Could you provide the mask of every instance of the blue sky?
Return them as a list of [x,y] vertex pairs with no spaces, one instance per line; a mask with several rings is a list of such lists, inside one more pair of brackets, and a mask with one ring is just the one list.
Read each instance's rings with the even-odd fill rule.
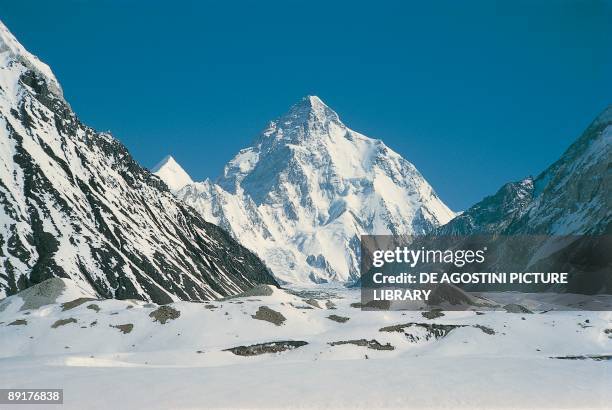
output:
[[83,122],[101,130],[111,130],[144,166],[151,167],[164,156],[171,153],[195,179],[218,176],[225,162],[249,143],[265,125],[306,94],[318,95],[337,112],[348,126],[371,137],[379,138],[417,166],[447,204],[456,210],[466,208],[506,182],[539,172],[555,160],[605,106],[612,101],[612,1],[374,1],[183,1],[161,2],[62,0],[55,2],[22,0],[0,3],[0,18],[29,50],[49,64],[64,87],[64,94]]

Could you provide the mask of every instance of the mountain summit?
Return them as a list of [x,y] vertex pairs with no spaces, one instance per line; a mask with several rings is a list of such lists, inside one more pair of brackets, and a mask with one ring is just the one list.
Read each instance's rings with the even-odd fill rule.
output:
[[63,100],[63,91],[58,81],[48,65],[39,60],[38,58],[30,53],[24,48],[7,28],[1,20],[0,23],[0,66],[4,69],[8,69],[16,64],[23,65],[44,79],[50,91],[57,97]]
[[26,51],[0,22],[0,267],[0,299],[53,277],[71,278],[90,294],[104,298],[134,298],[166,303],[176,300],[207,300],[239,293],[260,283],[276,283],[261,260],[230,237],[226,232],[207,222],[193,210],[176,199],[159,179],[137,164],[123,145],[107,133],[100,133],[81,123],[61,95],[61,88],[48,66]]
[[345,280],[356,279],[359,273],[360,234],[418,234],[448,222],[455,215],[438,197],[432,188],[412,164],[390,149],[381,141],[367,137],[348,128],[334,111],[316,96],[307,96],[291,107],[287,113],[270,123],[248,148],[243,149],[225,165],[222,175],[214,182],[208,181],[187,185],[176,194],[193,207],[207,219],[223,227],[242,243],[262,257],[278,278],[289,282]]
[[168,155],[153,168],[151,172],[161,178],[167,184],[171,191],[176,191],[188,184],[194,183],[193,181],[186,171],[178,164],[172,156]]

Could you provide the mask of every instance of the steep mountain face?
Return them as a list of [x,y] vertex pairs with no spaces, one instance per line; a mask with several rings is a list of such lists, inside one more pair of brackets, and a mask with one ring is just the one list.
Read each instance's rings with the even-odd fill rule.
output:
[[136,163],[123,145],[108,134],[97,132],[81,123],[62,97],[61,88],[49,68],[25,50],[0,22],[0,266],[0,298],[55,276],[72,279],[99,297],[136,298],[165,303],[175,300],[205,300],[238,293],[259,283],[276,284],[268,270],[256,256],[240,245],[221,229],[209,223],[174,197],[163,182]]
[[305,97],[280,118],[270,123],[251,146],[240,151],[225,167],[221,176],[214,182],[208,181],[187,185],[177,192],[177,196],[195,208],[208,220],[221,226],[264,259],[276,277],[288,282],[346,280],[355,279],[359,273],[360,234],[418,234],[448,222],[454,215],[412,164],[390,149],[382,141],[369,138],[350,129],[341,122],[337,114],[316,97]]
[[[493,258],[499,269],[507,269],[510,265],[529,272],[569,272],[569,283],[551,288],[545,285],[528,288],[529,291],[552,291],[591,294],[612,292],[612,194],[612,105],[593,122],[576,142],[571,145],[561,158],[534,179],[529,178],[517,183],[506,184],[495,195],[486,198],[434,232],[447,235],[495,234],[487,240],[489,249],[500,248],[499,259]],[[523,247],[516,247],[518,237]]]
[[519,182],[506,184],[494,195],[486,198],[455,218],[451,222],[436,230],[438,233],[463,235],[481,233],[489,233],[513,235],[521,234],[566,235],[597,234],[612,233],[612,106],[610,106],[592,123],[578,140],[571,145],[561,158],[534,179],[528,178]]
[[168,186],[173,191],[178,191],[186,185],[191,184],[194,182],[184,169],[178,164],[172,156],[167,156],[150,171],[161,178]]

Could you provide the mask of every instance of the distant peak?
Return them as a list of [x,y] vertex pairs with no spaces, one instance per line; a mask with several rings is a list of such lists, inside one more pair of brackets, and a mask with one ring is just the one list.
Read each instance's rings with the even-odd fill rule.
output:
[[301,100],[309,104],[313,107],[319,106],[320,107],[326,107],[330,108],[317,96],[312,95],[308,95],[304,97]]
[[193,183],[192,179],[189,175],[176,161],[171,155],[166,155],[156,166],[152,168],[151,172],[156,175],[167,184],[171,191],[177,191],[189,184]]
[[158,171],[163,167],[167,165],[172,165],[177,164],[180,168],[180,166],[171,155],[166,155],[163,159],[156,164],[152,169],[153,174],[154,173]]
[[306,95],[299,102],[294,105],[294,107],[307,107],[313,109],[326,109],[332,110],[317,96]]
[[283,122],[298,122],[302,123],[308,121],[323,122],[332,121],[340,124],[340,119],[336,112],[327,105],[317,96],[307,95],[291,107],[287,113],[280,119]]

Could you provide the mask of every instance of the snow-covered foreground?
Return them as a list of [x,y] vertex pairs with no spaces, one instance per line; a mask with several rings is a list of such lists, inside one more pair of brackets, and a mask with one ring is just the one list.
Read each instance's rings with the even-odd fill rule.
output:
[[[52,301],[45,297],[48,288],[0,301],[0,388],[64,388],[64,409],[147,408],[437,408],[609,408],[612,401],[612,361],[605,358],[612,353],[612,312],[554,311],[533,314],[493,312],[444,312],[443,316],[421,312],[371,312],[350,306],[359,301],[359,291],[328,287],[285,291],[266,287],[244,297],[209,303],[175,303],[164,308],[138,301],[82,300],[62,305],[84,296],[67,280],[63,292],[53,304],[37,305]],[[289,343],[225,351],[230,348],[282,341]],[[593,356],[573,360],[552,358],[561,356]],[[297,347],[273,353],[267,350],[282,350],[291,344]]]

